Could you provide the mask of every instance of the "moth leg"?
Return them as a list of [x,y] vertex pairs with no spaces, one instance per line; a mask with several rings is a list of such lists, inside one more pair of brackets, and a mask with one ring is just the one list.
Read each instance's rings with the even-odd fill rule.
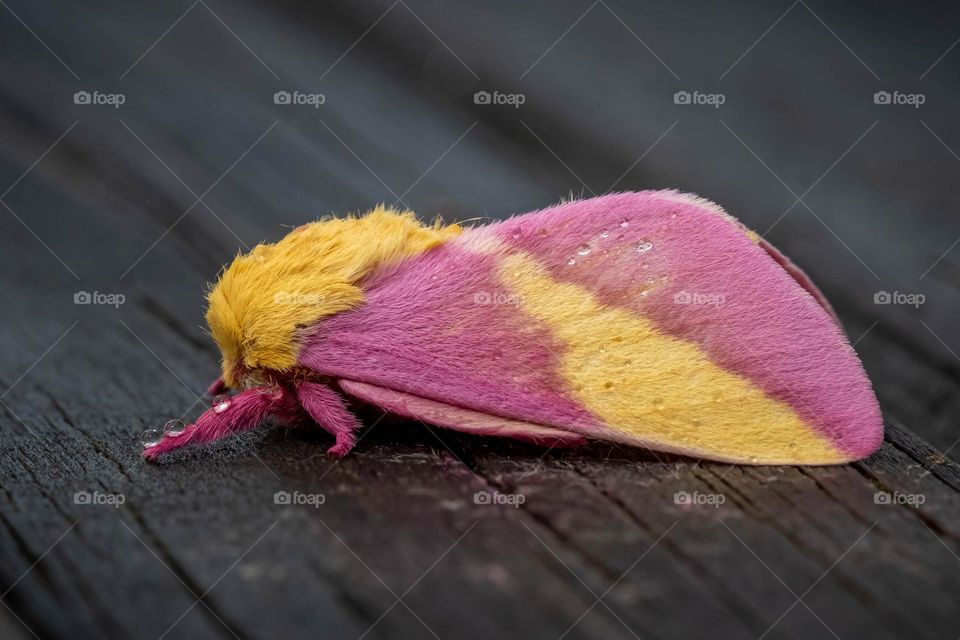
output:
[[360,422],[347,408],[341,396],[327,385],[313,382],[299,382],[295,387],[300,406],[324,429],[334,436],[336,440],[335,445],[328,449],[327,453],[338,458],[345,456],[354,446],[356,442],[355,432],[360,428]]
[[214,442],[234,433],[255,428],[268,416],[274,416],[282,423],[289,423],[294,421],[301,415],[295,395],[287,389],[278,386],[251,388],[232,397],[204,412],[194,423],[187,426],[178,434],[165,435],[158,443],[145,449],[142,455],[149,460],[155,460],[164,454],[190,444],[206,444]]

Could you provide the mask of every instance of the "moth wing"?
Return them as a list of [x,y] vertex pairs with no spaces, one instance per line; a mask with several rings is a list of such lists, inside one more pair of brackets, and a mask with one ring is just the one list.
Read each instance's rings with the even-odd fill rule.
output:
[[[446,427],[484,416],[562,430],[575,434],[731,462],[783,464],[830,464],[861,458],[876,450],[882,440],[882,418],[868,378],[821,294],[796,267],[712,203],[684,194],[663,191],[619,194],[564,204],[468,231],[457,239],[375,274],[364,283],[365,304],[330,317],[303,332],[300,365],[344,381],[345,391],[379,404],[375,394],[405,394],[408,413]],[[441,404],[448,413],[442,417],[424,400]]]
[[340,388],[351,396],[399,415],[457,431],[476,435],[506,437],[548,447],[578,446],[587,442],[583,436],[552,427],[492,415],[378,386],[350,380],[339,380]]

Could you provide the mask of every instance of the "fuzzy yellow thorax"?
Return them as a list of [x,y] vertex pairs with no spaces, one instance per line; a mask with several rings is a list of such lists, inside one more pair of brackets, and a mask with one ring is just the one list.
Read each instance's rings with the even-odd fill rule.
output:
[[237,256],[208,294],[207,324],[221,352],[224,381],[229,386],[236,386],[238,366],[246,370],[265,369],[287,373],[297,366],[297,329],[312,324],[324,317],[355,307],[365,299],[360,281],[375,270],[430,249],[461,233],[459,225],[422,225],[410,211],[400,212],[379,206],[362,217],[324,219],[299,227],[275,244],[260,244],[247,254]]

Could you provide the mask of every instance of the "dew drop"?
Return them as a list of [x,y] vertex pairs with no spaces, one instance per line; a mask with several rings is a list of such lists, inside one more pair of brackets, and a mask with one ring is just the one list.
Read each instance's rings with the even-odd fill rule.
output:
[[543,237],[547,235],[547,231],[545,228],[542,228],[538,229],[537,234],[538,236]]
[[141,436],[141,443],[144,448],[150,448],[159,444],[163,437],[163,433],[160,429],[152,428],[152,429],[145,430]]
[[215,413],[221,413],[226,410],[230,407],[231,401],[229,396],[225,394],[222,394],[215,397],[212,402],[212,407]]
[[577,248],[577,254],[582,256],[587,255],[591,252],[591,248],[589,245],[585,244]]
[[576,260],[574,257],[570,257],[567,261],[567,265],[571,265],[571,266],[576,264]]
[[748,459],[748,461],[752,464],[756,464],[760,461],[759,460],[756,456],[750,456]]
[[519,239],[521,234],[520,234],[519,230],[514,230],[511,234],[511,238],[515,240]]
[[174,437],[180,435],[185,429],[184,423],[180,420],[170,420],[163,426],[163,435],[170,437]]
[[635,251],[638,253],[645,253],[650,250],[653,246],[651,242],[644,238],[639,241],[635,246]]
[[602,238],[606,238],[609,237],[609,231],[604,231],[600,233],[600,237]]
[[621,218],[618,223],[620,227],[625,228],[629,226],[629,221],[625,218]]

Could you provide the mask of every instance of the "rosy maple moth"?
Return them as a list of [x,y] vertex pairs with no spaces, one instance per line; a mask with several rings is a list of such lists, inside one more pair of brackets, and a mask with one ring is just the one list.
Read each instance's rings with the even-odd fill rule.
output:
[[503,436],[548,446],[574,446],[594,438],[720,461],[753,464],[835,464],[863,458],[878,449],[883,437],[882,417],[871,384],[826,299],[800,269],[712,202],[675,191],[645,191],[568,202],[485,226],[423,225],[410,213],[379,207],[362,216],[321,220],[295,229],[276,244],[262,244],[232,261],[208,294],[207,323],[222,354],[222,375],[211,391],[236,390],[236,395],[219,395],[194,424],[146,434],[144,456],[150,460],[187,444],[208,443],[272,417],[280,424],[318,425],[336,437],[329,454],[340,457],[352,450],[360,423],[345,405],[345,396],[434,425],[477,434]]

